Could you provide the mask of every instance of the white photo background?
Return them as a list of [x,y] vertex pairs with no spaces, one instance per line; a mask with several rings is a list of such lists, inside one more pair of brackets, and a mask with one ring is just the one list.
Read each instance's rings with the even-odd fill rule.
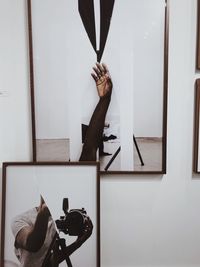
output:
[[[104,150],[113,155],[100,158],[102,171],[120,146],[121,150],[108,170],[121,171],[162,171],[163,117],[164,44],[165,36],[165,0],[116,0],[114,6],[106,44],[101,62],[105,62],[109,68],[113,83],[113,89],[111,102],[105,121],[111,126],[104,131],[107,136],[113,135],[117,138],[104,143]],[[96,54],[91,44],[78,11],[78,0],[60,0],[58,4],[57,0],[31,0],[32,8],[33,62],[34,62],[35,92],[35,111],[37,154],[37,161],[50,160],[78,160],[81,152],[82,141],[81,124],[88,124],[98,100],[95,84],[90,74],[96,61]],[[94,0],[95,14],[96,40],[99,41],[99,6],[100,0]],[[144,161],[144,166],[141,165],[133,143],[133,133],[136,138]]]
[[[61,216],[65,215],[62,209],[63,202],[63,198],[68,198],[69,204],[69,209],[79,209],[84,208],[91,219],[93,223],[94,227],[91,237],[76,251],[70,256],[71,261],[73,266],[90,267],[97,266],[97,195],[97,188],[96,169],[94,166],[93,168],[86,166],[68,166],[66,169],[66,166],[55,167],[51,166],[45,167],[46,166],[37,168],[35,174],[37,178],[40,189],[41,195],[44,196],[45,201],[51,212],[52,216],[54,220],[60,219],[60,215]],[[77,237],[71,237],[67,235],[61,235],[65,238],[68,245],[74,241]],[[59,265],[62,266],[66,266],[65,262]]]
[[32,209],[30,208],[38,207],[40,203],[40,195],[36,180],[34,176],[32,175],[30,167],[22,166],[24,167],[18,166],[13,167],[7,167],[6,174],[6,185],[5,214],[5,221],[4,238],[5,242],[4,247],[4,259],[5,263],[9,261],[13,262],[19,266],[19,262],[14,252],[14,244],[15,240],[11,230],[11,223],[14,217],[26,211]]
[[[28,166],[8,166],[7,169],[6,179],[5,220],[5,240],[4,261],[10,261],[19,265],[19,263],[14,252],[14,238],[11,229],[11,220],[16,216],[34,207],[38,207],[40,203],[40,194],[43,196],[54,220],[60,219],[60,216],[64,215],[62,208],[63,198],[68,198],[69,202],[69,209],[79,209],[84,208],[91,219],[94,227],[92,234],[88,240],[70,256],[73,266],[91,267],[98,266],[98,246],[98,236],[97,225],[98,227],[97,192],[98,182],[96,165],[91,166],[87,165],[62,166],[56,165],[49,166],[45,165],[32,165]],[[62,234],[60,235],[66,239],[67,246],[77,238]],[[59,266],[66,266],[66,262],[62,262]]]

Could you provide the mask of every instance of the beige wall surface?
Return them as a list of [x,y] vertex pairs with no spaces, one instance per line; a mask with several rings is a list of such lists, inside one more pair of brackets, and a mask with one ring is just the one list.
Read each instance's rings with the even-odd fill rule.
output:
[[[188,266],[200,266],[199,252],[200,244],[200,176],[192,174],[194,95],[194,84],[195,78],[200,76],[195,70],[196,6],[196,0],[170,0],[170,19],[169,68],[168,113],[167,174],[162,176],[150,175],[152,176],[139,175],[101,176],[101,256],[102,267],[127,266],[172,266]],[[26,19],[25,14],[25,0],[0,0],[0,92],[3,92],[0,97],[0,161],[31,161],[31,131],[30,108],[30,97],[28,83],[28,65]]]

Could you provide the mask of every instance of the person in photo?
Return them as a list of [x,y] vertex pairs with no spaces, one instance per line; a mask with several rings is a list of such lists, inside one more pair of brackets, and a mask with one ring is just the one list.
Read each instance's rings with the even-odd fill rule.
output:
[[92,235],[93,226],[89,216],[84,226],[84,230],[77,238],[73,243],[63,249],[60,248],[57,242],[59,238],[55,225],[48,208],[42,197],[41,196],[41,201],[39,206],[31,209],[21,214],[16,216],[12,221],[11,226],[13,234],[15,238],[14,249],[15,247],[15,254],[18,259],[20,263],[20,267],[56,267],[76,250]]
[[97,149],[98,149],[103,138],[103,131],[105,123],[105,119],[106,115],[111,99],[112,90],[113,86],[109,71],[106,65],[104,64],[96,63],[96,67],[93,67],[94,72],[91,74],[96,84],[97,91],[99,96],[99,101],[94,111],[92,116],[87,130],[86,133],[81,155],[79,161],[95,161],[97,156],[96,155]]

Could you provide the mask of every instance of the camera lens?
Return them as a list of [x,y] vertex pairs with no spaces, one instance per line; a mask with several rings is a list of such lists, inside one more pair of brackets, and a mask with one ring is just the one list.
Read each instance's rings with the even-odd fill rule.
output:
[[66,219],[66,223],[68,227],[68,231],[69,235],[73,236],[77,236],[81,234],[83,232],[84,226],[84,218],[80,211],[70,211]]

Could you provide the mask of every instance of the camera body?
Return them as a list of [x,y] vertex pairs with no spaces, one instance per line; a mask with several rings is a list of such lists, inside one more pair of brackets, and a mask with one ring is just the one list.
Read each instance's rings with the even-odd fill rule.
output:
[[87,219],[87,213],[85,209],[84,208],[80,209],[74,209],[68,210],[68,200],[69,199],[65,198],[63,200],[63,210],[65,215],[64,216],[60,216],[60,219],[56,220],[56,225],[59,231],[69,235],[72,236],[78,236],[82,234],[84,230],[85,226],[85,223]]

